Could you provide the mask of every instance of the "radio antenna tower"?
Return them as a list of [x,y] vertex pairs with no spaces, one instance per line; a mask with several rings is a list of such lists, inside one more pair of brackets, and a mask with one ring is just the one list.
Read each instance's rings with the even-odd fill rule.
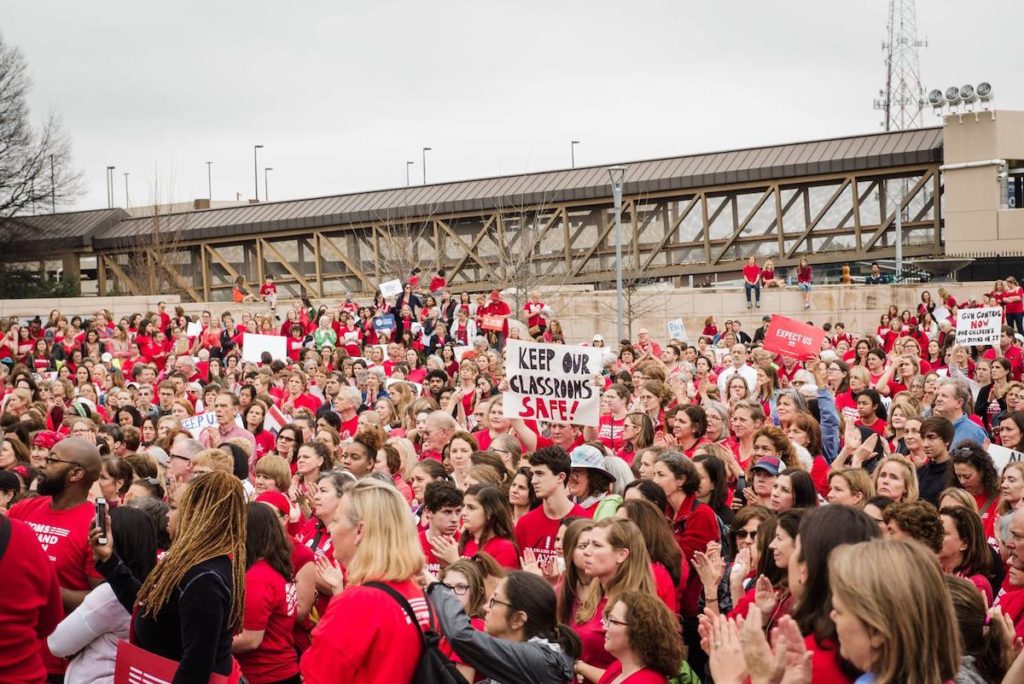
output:
[[921,41],[917,37],[915,0],[889,0],[887,31],[887,40],[882,42],[886,71],[884,88],[879,91],[880,98],[874,101],[874,108],[883,111],[882,127],[886,131],[897,131],[922,127],[922,111],[924,104],[924,92],[920,79],[918,47],[927,47],[927,40]]

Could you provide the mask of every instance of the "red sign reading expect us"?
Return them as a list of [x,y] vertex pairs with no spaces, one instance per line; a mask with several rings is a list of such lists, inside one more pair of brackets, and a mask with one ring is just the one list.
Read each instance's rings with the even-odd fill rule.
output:
[[825,334],[822,329],[793,319],[778,315],[773,315],[765,335],[764,350],[799,359],[805,359],[819,352]]

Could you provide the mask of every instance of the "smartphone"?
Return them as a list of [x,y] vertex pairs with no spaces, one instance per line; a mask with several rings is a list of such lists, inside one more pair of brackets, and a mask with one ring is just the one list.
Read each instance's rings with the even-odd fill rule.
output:
[[96,526],[103,532],[97,541],[101,544],[107,544],[108,540],[107,536],[106,521],[108,506],[104,497],[97,497],[95,500],[95,514]]
[[741,473],[737,479],[734,495],[735,498],[740,501],[743,505],[747,505],[747,503],[744,491],[746,487],[745,475]]

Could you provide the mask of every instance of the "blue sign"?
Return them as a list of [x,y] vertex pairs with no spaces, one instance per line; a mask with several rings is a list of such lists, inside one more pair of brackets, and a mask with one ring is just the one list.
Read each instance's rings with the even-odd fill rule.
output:
[[384,314],[373,318],[373,327],[376,332],[389,331],[396,329],[396,322],[393,314]]

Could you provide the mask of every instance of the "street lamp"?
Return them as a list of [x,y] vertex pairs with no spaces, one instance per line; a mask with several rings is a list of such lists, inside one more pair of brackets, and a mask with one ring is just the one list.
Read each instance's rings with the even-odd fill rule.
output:
[[575,169],[575,146],[581,141],[575,140],[571,140],[570,149],[571,147],[571,167]]
[[618,341],[624,339],[623,316],[624,309],[622,275],[622,228],[621,224],[623,184],[624,184],[625,167],[619,166],[608,167],[610,181],[612,186],[615,215],[616,267],[616,321]]
[[426,185],[426,152],[432,151],[432,147],[422,147],[422,162],[423,180],[423,184]]
[[268,172],[273,170],[273,167],[265,167],[264,171],[265,173],[265,201],[269,201]]
[[106,170],[107,176],[107,190],[108,208],[113,208],[113,171],[115,170],[115,166],[107,166]]
[[414,165],[414,161],[406,161],[406,184],[409,188],[411,184],[410,179],[410,166]]
[[258,165],[257,158],[258,150],[264,147],[261,143],[254,146],[254,175],[255,197],[256,202],[260,201],[259,200],[258,185]]
[[211,169],[213,161],[205,161],[208,168],[208,195],[210,204],[212,209],[212,171]]
[[129,172],[125,172],[123,173],[125,184],[126,208],[130,208],[129,184],[128,180]]

